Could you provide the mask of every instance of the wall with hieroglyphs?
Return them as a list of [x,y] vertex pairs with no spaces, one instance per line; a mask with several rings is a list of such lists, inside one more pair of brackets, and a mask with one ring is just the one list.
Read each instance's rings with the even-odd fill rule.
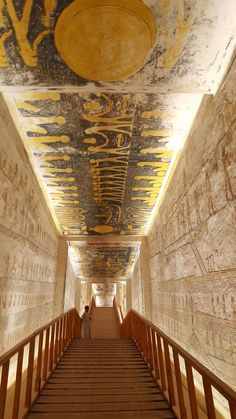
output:
[[80,302],[80,315],[82,315],[83,314],[85,305],[90,305],[92,298],[93,295],[92,290],[92,283],[88,282],[81,282]]
[[233,64],[224,83],[216,96],[205,97],[197,116],[188,139],[149,236],[152,304],[152,321],[166,333],[179,343],[230,385],[236,387],[236,235],[235,208],[236,186],[236,119],[236,85],[235,81],[236,65]]
[[80,305],[81,287],[80,280],[76,275],[74,270],[73,265],[71,262],[70,257],[68,257],[67,268],[66,277],[65,288],[64,307],[64,311],[66,311],[70,309],[75,307],[76,308],[79,313],[80,311]]
[[126,294],[127,294],[126,284],[125,282],[121,282],[116,284],[116,294],[115,296],[117,305],[119,306],[122,312],[123,316],[126,316],[127,312],[127,298]]
[[54,296],[56,280],[58,239],[57,233],[47,207],[44,202],[44,198],[30,164],[26,153],[5,104],[0,96],[0,233],[0,315],[1,319],[0,326],[0,355],[43,324],[51,320],[54,315]]
[[130,307],[127,308],[129,309],[133,309],[144,315],[145,314],[144,299],[144,293],[142,275],[141,264],[141,260],[140,255],[139,255],[136,262],[132,275],[127,282],[129,283],[128,288],[130,285]]

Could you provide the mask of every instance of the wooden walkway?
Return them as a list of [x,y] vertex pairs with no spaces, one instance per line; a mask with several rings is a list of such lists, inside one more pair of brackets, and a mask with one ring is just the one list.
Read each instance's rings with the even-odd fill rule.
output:
[[168,419],[175,418],[160,390],[157,386],[133,341],[129,339],[78,339],[73,341],[64,355],[28,414],[27,419],[71,419],[75,418],[82,419],[155,419],[159,418]]

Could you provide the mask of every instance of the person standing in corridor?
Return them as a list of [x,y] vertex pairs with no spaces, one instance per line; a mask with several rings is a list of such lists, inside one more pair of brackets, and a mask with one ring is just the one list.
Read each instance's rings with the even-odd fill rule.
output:
[[84,338],[91,338],[91,329],[90,325],[91,317],[89,313],[89,307],[87,304],[85,307],[85,310],[82,316],[81,317],[82,321],[81,332],[81,337]]

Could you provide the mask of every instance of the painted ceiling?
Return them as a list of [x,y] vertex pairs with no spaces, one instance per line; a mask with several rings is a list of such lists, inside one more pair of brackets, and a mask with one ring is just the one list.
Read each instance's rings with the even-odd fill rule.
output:
[[[102,283],[104,279],[109,279],[114,281],[119,280],[125,280],[130,277],[139,251],[139,243],[120,243],[118,247],[117,244],[110,244],[82,243],[71,243],[70,245],[70,254],[76,273],[81,280],[94,281],[92,282],[98,281]],[[110,291],[109,287],[108,291]]]
[[[234,45],[236,3],[231,0],[122,0],[0,0],[0,86],[46,198],[59,233],[67,238],[79,236],[87,241],[91,235],[96,236],[117,235],[130,237],[146,235],[172,173],[200,104],[204,93],[214,93],[219,85],[232,56]],[[136,251],[134,246],[112,246],[104,242],[100,247],[79,246],[74,252],[77,270],[85,278],[127,278],[131,273]],[[110,256],[117,261],[111,271]]]
[[25,0],[0,0],[0,65],[1,73],[0,80],[2,86],[66,87],[71,86],[84,90],[94,91],[94,89],[107,90],[161,92],[176,91],[208,93],[216,90],[234,45],[232,36],[234,30],[235,2],[230,0],[144,0]]
[[191,120],[197,109],[201,99],[199,95],[176,94],[167,96],[146,94],[90,93],[70,94],[55,92],[29,93],[14,94],[11,102],[16,111],[16,119],[26,148],[46,193],[59,228],[63,235],[113,234],[144,235],[146,231],[164,181],[188,131]]

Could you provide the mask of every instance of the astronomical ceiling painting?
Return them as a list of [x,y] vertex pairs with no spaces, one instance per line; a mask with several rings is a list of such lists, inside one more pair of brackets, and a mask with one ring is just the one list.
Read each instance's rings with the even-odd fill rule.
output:
[[65,236],[84,236],[92,234],[145,235],[173,167],[183,145],[204,93],[214,92],[218,86],[221,75],[229,61],[233,48],[232,38],[234,26],[232,1],[180,0],[23,0],[0,0],[0,83],[7,102],[48,202],[59,232]]
[[[191,119],[195,114],[201,99],[198,95],[180,95],[162,96],[142,94],[92,93],[71,94],[51,92],[15,94],[12,103],[15,107],[18,124],[26,148],[46,193],[59,228],[63,235],[117,234],[144,235],[148,227],[152,213],[169,170],[171,163],[175,158],[187,133]],[[186,123],[183,127],[183,114]]]
[[[100,245],[88,243],[75,243],[71,242],[69,250],[74,269],[78,277],[82,280],[101,283],[104,280],[111,280],[115,282],[121,280],[126,280],[131,275],[134,264],[139,251],[139,244],[130,242],[130,243],[111,244],[105,243]],[[111,291],[109,287],[107,291]]]

